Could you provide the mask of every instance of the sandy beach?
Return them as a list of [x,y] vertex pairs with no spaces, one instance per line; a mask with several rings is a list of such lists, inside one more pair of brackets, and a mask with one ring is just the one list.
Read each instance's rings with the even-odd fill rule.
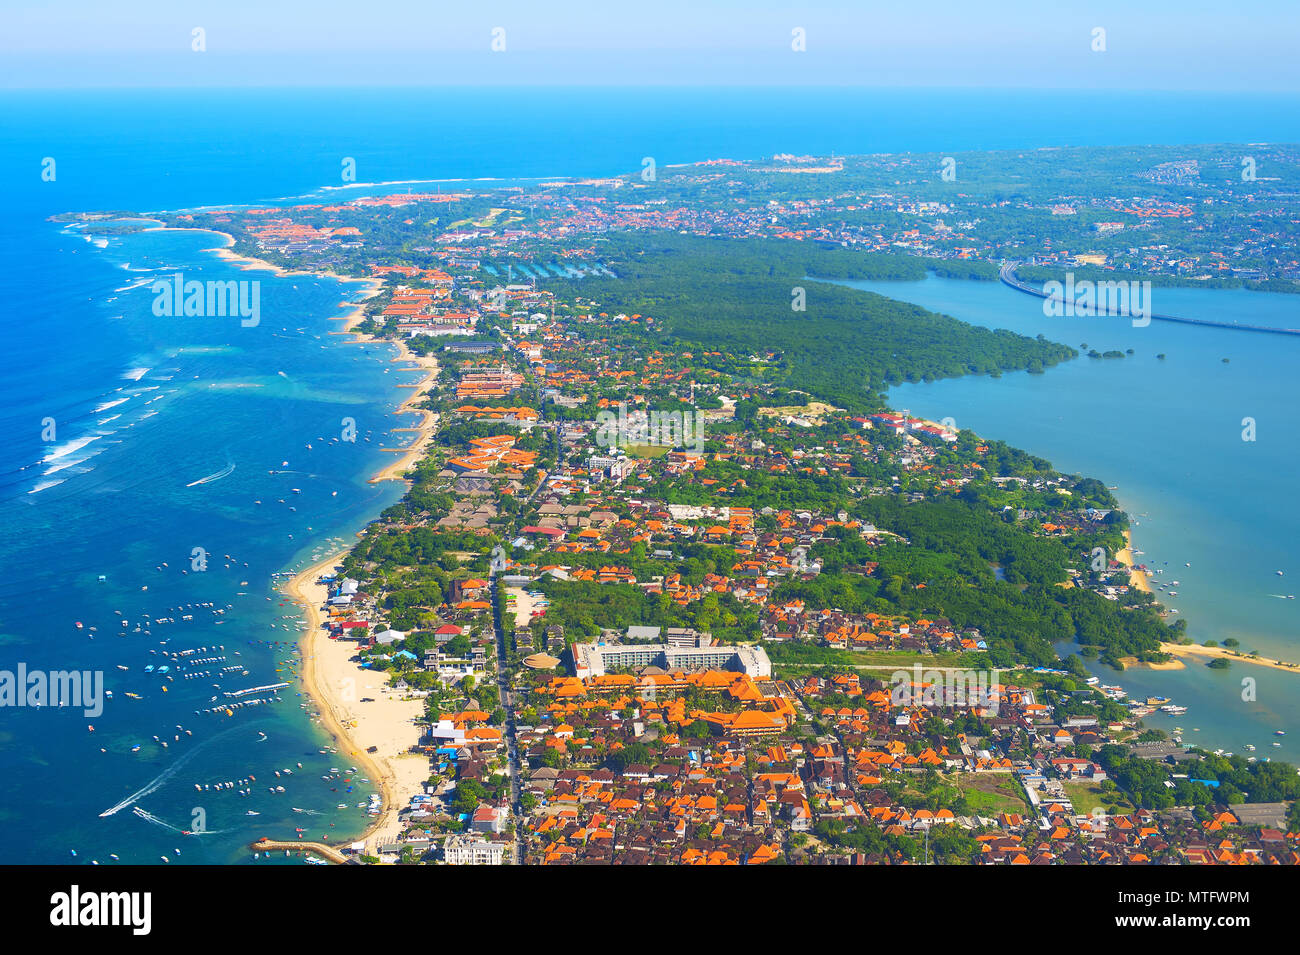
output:
[[160,225],[143,231],[195,231],[211,233],[226,239],[226,245],[202,250],[214,253],[217,257],[229,262],[244,270],[270,271],[278,277],[303,276],[316,278],[326,277],[349,283],[361,283],[367,286],[366,294],[358,302],[347,301],[339,305],[350,310],[338,319],[345,322],[344,331],[349,331],[363,319],[365,302],[379,293],[383,285],[382,281],[376,278],[364,278],[343,275],[330,271],[289,270],[265,260],[232,252],[235,239],[231,234],[216,230],[196,228],[183,228]]
[[[1161,663],[1139,661],[1135,656],[1120,657],[1120,661],[1126,667],[1142,667],[1148,669],[1160,671],[1179,670],[1186,668],[1185,662],[1177,658]],[[1162,644],[1162,651],[1169,652],[1166,645]]]
[[[226,245],[208,249],[220,258],[247,270],[267,270],[279,277],[301,275],[311,277],[330,277],[344,282],[365,283],[368,292],[359,300],[339,303],[348,311],[332,320],[343,322],[342,328],[333,334],[353,335],[352,341],[396,345],[400,352],[393,362],[414,364],[428,372],[418,384],[397,386],[413,389],[412,394],[397,409],[397,414],[421,414],[421,421],[416,427],[393,429],[416,434],[414,440],[406,447],[381,449],[397,455],[395,460],[378,471],[368,482],[375,483],[390,480],[402,480],[428,448],[437,425],[438,415],[414,406],[427,396],[430,385],[437,379],[439,364],[433,355],[420,356],[411,351],[405,341],[378,338],[358,333],[355,328],[363,321],[366,302],[379,293],[384,285],[380,279],[346,276],[328,271],[289,270],[259,258],[238,254],[231,250],[236,241],[231,234],[215,230],[193,230],[209,232],[225,239]],[[184,231],[166,226],[151,231]]]
[[425,377],[418,384],[398,386],[413,389],[411,394],[397,409],[397,414],[421,414],[421,422],[415,427],[393,429],[398,432],[408,432],[416,434],[414,440],[407,446],[400,448],[382,448],[381,450],[395,454],[397,458],[369,479],[369,483],[401,479],[422,457],[432,441],[438,422],[438,414],[414,406],[426,398],[430,387],[438,376],[439,364],[433,356],[420,356],[410,352],[405,343],[399,342],[400,353],[392,362],[411,362],[426,371]]
[[[344,764],[357,766],[380,792],[383,808],[358,841],[366,842],[366,854],[377,855],[378,846],[394,841],[402,830],[397,815],[422,788],[430,773],[428,757],[409,752],[419,741],[418,721],[424,717],[424,703],[418,699],[405,699],[387,687],[387,675],[361,666],[352,659],[358,649],[354,641],[330,639],[323,626],[328,589],[317,578],[332,574],[348,552],[344,551],[317,562],[292,578],[281,591],[303,605],[308,627],[303,643],[303,687],[318,707],[320,721],[336,743],[341,769]],[[421,414],[419,426],[394,430],[416,432],[415,440],[405,448],[389,449],[397,458],[371,478],[370,483],[401,478],[424,454],[436,430],[437,414],[413,406],[425,398],[440,369],[435,357],[411,353],[405,342],[390,342],[354,331],[364,318],[365,303],[382,289],[383,282],[326,272],[291,271],[264,260],[233,253],[234,237],[218,231],[228,245],[207,250],[243,269],[272,271],[278,277],[301,275],[366,283],[368,291],[360,301],[340,303],[347,311],[334,319],[344,324],[336,334],[352,335],[352,342],[396,343],[400,352],[392,361],[412,363],[428,372],[418,384],[397,386],[413,389],[396,412]]]
[[1127,529],[1124,533],[1126,547],[1115,554],[1117,561],[1130,568],[1130,582],[1133,587],[1144,592],[1151,593],[1152,589],[1147,575],[1138,570],[1134,569],[1134,565],[1132,549],[1132,531]]
[[[349,276],[326,270],[318,271],[285,269],[263,259],[235,253],[233,247],[236,241],[232,234],[216,230],[201,229],[196,231],[206,231],[222,237],[226,240],[226,245],[204,250],[213,252],[220,258],[230,262],[245,270],[267,270],[272,272],[278,277],[301,276],[316,277],[328,277],[347,282],[362,282],[372,286],[368,298],[377,293],[382,286],[382,281],[378,279]],[[183,231],[178,228],[172,231]]]
[[417,463],[429,446],[437,426],[438,416],[434,413],[415,406],[427,397],[431,385],[436,381],[441,366],[433,355],[419,355],[410,350],[406,341],[387,339],[367,335],[355,330],[364,318],[365,301],[377,294],[383,283],[374,282],[369,294],[358,303],[342,303],[355,306],[348,313],[333,319],[343,323],[342,328],[329,334],[352,335],[353,342],[396,345],[399,353],[391,362],[414,365],[425,371],[425,376],[417,383],[396,386],[412,389],[410,396],[399,405],[396,414],[420,414],[422,419],[416,427],[392,429],[393,431],[415,433],[415,439],[403,448],[381,448],[398,456],[392,463],[385,466],[369,479],[369,483],[405,479],[403,475]]
[[326,270],[318,271],[285,269],[266,260],[233,252],[232,248],[236,241],[233,235],[223,231],[195,226],[168,226],[155,219],[149,219],[161,224],[142,230],[146,232],[161,231],[184,231],[209,233],[225,239],[227,244],[203,250],[214,253],[217,257],[235,264],[242,269],[249,270],[270,271],[278,277],[298,276],[321,277],[328,277],[347,282],[362,282],[373,286],[370,295],[376,294],[383,284],[380,279],[349,276]]
[[1236,663],[1242,663],[1272,668],[1300,674],[1300,664],[1289,664],[1283,661],[1261,657],[1252,657],[1239,650],[1235,650],[1219,646],[1209,647],[1196,644],[1187,645],[1168,643],[1161,643],[1161,650],[1182,657],[1199,657],[1207,659],[1224,658]]
[[[1124,535],[1126,546],[1116,554],[1116,560],[1130,569],[1130,583],[1133,588],[1148,593],[1153,593],[1148,576],[1140,571],[1133,569],[1132,536],[1131,530],[1125,530]],[[1182,660],[1176,658],[1160,663],[1138,661],[1136,657],[1122,657],[1121,661],[1125,667],[1138,666],[1158,671],[1181,670],[1186,666]],[[1174,644],[1161,644],[1163,652],[1173,652],[1168,649]]]
[[[387,675],[364,668],[351,660],[357,649],[354,641],[330,639],[323,627],[327,586],[316,581],[323,574],[332,574],[347,551],[323,559],[292,578],[282,589],[285,594],[303,604],[310,628],[304,638],[302,676],[305,689],[318,706],[320,722],[333,738],[338,749],[339,766],[356,765],[379,790],[383,801],[381,812],[360,838],[372,856],[379,845],[393,841],[400,831],[398,814],[421,789],[430,774],[428,758],[408,752],[419,740],[418,720],[424,716],[424,704],[419,699],[404,699],[387,687]],[[370,746],[378,747],[374,754],[366,752]]]

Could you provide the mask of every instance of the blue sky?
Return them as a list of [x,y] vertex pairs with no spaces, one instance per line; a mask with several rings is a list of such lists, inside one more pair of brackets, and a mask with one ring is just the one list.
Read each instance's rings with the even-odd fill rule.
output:
[[[1300,0],[1074,2],[1070,0],[943,0],[788,3],[768,0],[553,0],[454,2],[446,0],[116,0],[8,0],[0,9],[0,87],[531,84],[665,85],[675,84],[945,86],[1271,91],[1300,91]],[[492,52],[492,30],[504,28],[505,52]],[[192,30],[204,29],[207,50],[192,51]],[[1093,52],[1093,30],[1104,28],[1106,52]],[[804,30],[806,51],[791,50],[793,29]]]

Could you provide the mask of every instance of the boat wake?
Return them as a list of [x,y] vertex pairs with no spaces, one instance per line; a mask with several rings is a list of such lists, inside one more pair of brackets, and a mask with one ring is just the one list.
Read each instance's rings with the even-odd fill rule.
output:
[[133,806],[132,810],[135,815],[161,828],[181,834],[192,835],[208,835],[224,833],[231,830],[184,830],[172,825],[164,820],[138,806]]
[[113,815],[145,796],[152,794],[164,785],[181,769],[208,745],[234,732],[237,727],[232,727],[206,741],[182,756],[139,790],[126,797],[113,806],[99,814],[102,819]]
[[237,466],[232,462],[222,469],[209,475],[194,481],[186,485],[186,487],[192,487],[215,482],[231,474]]

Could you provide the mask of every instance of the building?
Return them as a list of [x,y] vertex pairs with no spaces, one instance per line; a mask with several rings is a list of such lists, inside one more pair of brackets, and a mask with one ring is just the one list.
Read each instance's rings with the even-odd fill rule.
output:
[[498,834],[504,832],[507,826],[508,811],[503,807],[495,806],[484,802],[476,808],[471,818],[471,829],[476,832]]
[[464,729],[455,725],[451,720],[444,719],[428,725],[427,735],[434,744],[440,746],[452,745],[457,747],[465,742],[465,733]]
[[666,643],[669,647],[677,649],[704,648],[712,646],[713,641],[710,633],[697,631],[692,628],[666,628]]
[[451,835],[444,841],[444,860],[449,865],[499,865],[503,863],[508,846],[505,841],[492,841],[475,836],[465,835]]
[[[614,669],[636,669],[656,665],[667,671],[697,672],[707,670],[729,670],[760,678],[771,677],[771,662],[762,647],[738,645],[711,645],[711,635],[695,634],[691,645],[677,646],[666,644],[574,643],[573,650],[576,677],[586,679],[601,676]],[[687,631],[682,631],[681,639],[685,644]]]

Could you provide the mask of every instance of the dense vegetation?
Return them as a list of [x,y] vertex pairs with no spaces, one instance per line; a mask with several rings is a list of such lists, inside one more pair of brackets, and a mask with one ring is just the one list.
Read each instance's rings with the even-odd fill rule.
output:
[[[647,314],[656,319],[650,338],[662,348],[680,351],[696,348],[751,352],[769,359],[768,383],[807,390],[818,398],[854,411],[880,407],[871,394],[895,383],[1016,370],[1038,371],[1077,355],[1071,347],[1002,330],[984,329],[882,296],[810,279],[809,274],[842,278],[905,278],[920,267],[914,260],[868,255],[797,242],[718,239],[657,233],[616,236],[602,252],[619,278],[592,277],[558,284],[597,303],[602,311]],[[796,288],[804,289],[806,311],[794,311]]]

